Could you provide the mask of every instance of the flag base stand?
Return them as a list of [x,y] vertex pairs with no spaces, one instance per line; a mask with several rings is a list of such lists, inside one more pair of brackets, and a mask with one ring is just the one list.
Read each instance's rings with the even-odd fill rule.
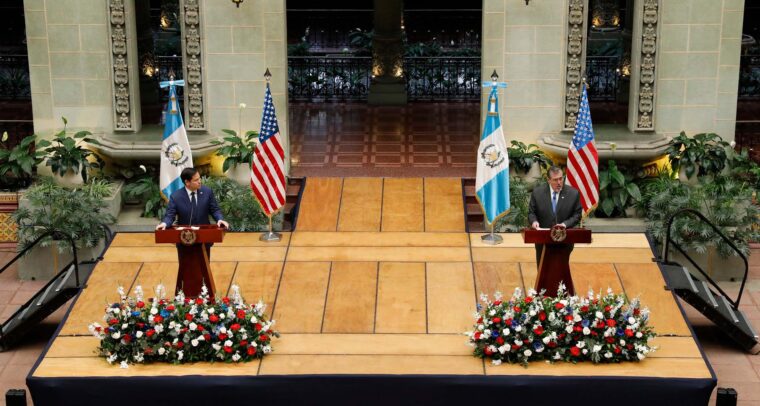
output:
[[481,236],[481,239],[483,243],[491,245],[497,245],[502,243],[503,242],[503,238],[499,235],[498,235],[491,233],[492,234],[488,234]]
[[262,234],[259,239],[261,241],[272,242],[276,242],[281,240],[282,239],[282,235],[278,233],[270,231],[269,231]]

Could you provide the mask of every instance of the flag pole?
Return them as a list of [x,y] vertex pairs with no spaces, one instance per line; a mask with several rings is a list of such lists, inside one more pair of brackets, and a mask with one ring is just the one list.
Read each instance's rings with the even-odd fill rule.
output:
[[486,244],[493,245],[497,245],[502,243],[503,242],[503,238],[501,236],[494,233],[494,223],[490,223],[490,233],[482,236],[481,237],[482,242]]
[[272,217],[271,214],[268,218],[268,231],[262,234],[259,239],[260,241],[271,242],[276,242],[282,240],[282,235],[279,233],[273,232]]

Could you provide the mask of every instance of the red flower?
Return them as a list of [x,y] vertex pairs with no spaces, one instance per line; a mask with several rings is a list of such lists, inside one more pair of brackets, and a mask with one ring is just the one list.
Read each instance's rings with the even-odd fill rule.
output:
[[526,297],[525,300],[526,303],[531,303],[533,300],[533,298],[531,297]]
[[589,309],[589,307],[585,305],[581,307],[581,311],[583,312],[587,312]]
[[218,336],[219,340],[226,340],[227,336],[228,338],[227,334],[223,333],[220,333]]
[[228,353],[232,353],[233,349],[232,348],[228,346],[224,346],[223,349],[224,351]]
[[581,332],[582,330],[582,326],[578,324],[577,324],[573,327],[573,331],[576,332]]
[[635,315],[639,315],[640,314],[640,310],[639,308],[635,308],[633,311],[634,316]]
[[605,325],[603,321],[601,320],[599,320],[596,324],[596,328],[601,329],[602,327],[603,329]]
[[219,321],[219,317],[215,314],[213,314],[209,316],[209,321],[211,321],[213,323],[217,323]]
[[151,355],[153,353],[153,349],[151,347],[147,347],[144,351],[144,354],[147,355]]
[[240,330],[241,326],[240,324],[236,323],[235,323],[231,325],[230,328],[232,331],[236,331]]
[[546,345],[551,348],[555,348],[557,345],[558,344],[554,341],[551,341]]
[[542,310],[539,314],[539,320],[544,321],[546,320],[546,316],[547,317],[545,312],[543,311]]
[[574,346],[570,348],[570,350],[571,354],[576,357],[580,355],[581,351],[577,346]]
[[607,343],[611,343],[610,344],[614,342],[615,340],[615,338],[613,337],[606,337],[605,339]]
[[497,306],[501,304],[503,302],[500,300],[496,300],[498,301],[494,301],[493,304],[495,306]]
[[544,328],[542,326],[538,326],[532,331],[537,335],[542,335],[544,332]]
[[615,346],[614,351],[615,354],[620,354],[622,351],[620,347],[619,346]]
[[164,319],[163,318],[163,317],[159,315],[155,315],[154,318],[154,323],[162,323]]
[[265,342],[270,339],[269,338],[267,335],[263,334],[262,334],[259,336],[259,340]]
[[490,347],[485,347],[484,350],[485,354],[488,355],[492,355],[493,353],[493,351],[491,351]]
[[164,346],[167,347],[171,347],[171,343],[169,341],[165,341],[167,342],[164,342]]
[[205,330],[203,326],[204,325],[197,325],[197,330],[199,331],[203,331]]
[[189,313],[188,312],[185,316],[185,319],[189,321],[192,321],[193,319],[193,315]]
[[186,297],[184,300],[185,305],[186,304],[189,304],[191,300],[191,299]]
[[482,335],[481,332],[475,332],[474,335],[474,339],[476,340],[480,339],[481,335]]
[[245,311],[241,309],[242,310],[238,310],[236,314],[238,319],[245,319],[246,315],[246,313]]
[[512,350],[515,351],[519,349],[520,347],[520,346],[516,344],[512,344],[511,347]]
[[114,325],[118,323],[118,320],[115,318],[111,318],[111,320],[110,318],[108,322],[109,324],[110,325]]
[[565,307],[565,305],[559,302],[555,304],[555,308],[558,310],[563,309]]
[[242,340],[239,342],[239,346],[244,347],[248,345],[248,341],[244,340]]
[[262,329],[262,325],[260,323],[256,323],[254,326],[254,332],[257,332],[261,330]]
[[255,355],[257,351],[255,347],[248,347],[247,350],[247,354],[253,356],[251,355]]
[[496,324],[500,323],[502,320],[502,319],[498,317],[494,317],[493,319],[492,317],[492,322]]
[[483,318],[481,317],[475,322],[479,324],[483,322]]
[[511,326],[513,321],[513,319],[509,318],[505,320],[505,324],[508,326]]
[[184,334],[185,333],[188,331],[188,328],[182,328],[180,331],[180,333]]
[[524,339],[523,342],[525,344],[529,344],[530,342],[530,340],[526,339]]
[[497,344],[502,345],[503,345],[505,341],[504,341],[503,337],[500,336],[496,338],[496,340]]
[[599,335],[598,334],[596,331],[591,331],[591,335],[595,337]]
[[566,321],[571,321],[575,318],[571,315],[567,315],[564,317]]
[[175,306],[174,305],[170,305],[165,308],[169,311],[173,311],[175,310]]
[[604,307],[604,311],[606,312],[610,312],[611,308],[609,305],[607,305]]
[[139,329],[143,329],[145,325],[143,322],[140,322],[136,324]]
[[514,312],[515,312],[519,313],[521,310],[522,309],[518,306],[514,306],[513,308]]
[[624,332],[627,337],[632,337],[634,334],[633,330],[629,329],[625,329],[625,331]]
[[102,327],[98,326],[96,326],[95,329],[95,331],[99,332],[102,331]]
[[155,334],[155,330],[151,329],[147,331],[146,334],[147,337],[151,337]]
[[126,343],[130,343],[132,340],[132,338],[130,334],[125,334],[123,337],[124,342]]
[[607,326],[611,327],[615,327],[617,323],[616,322],[614,319],[608,319],[606,322]]
[[146,305],[145,304],[143,301],[138,301],[136,304],[136,305],[138,308],[142,308]]
[[229,297],[224,297],[223,296],[222,301],[225,304],[229,304],[230,302],[230,301]]
[[629,350],[633,350],[634,346],[633,345],[629,343],[629,344],[626,345],[626,348]]
[[184,342],[180,341],[178,342],[177,342],[176,346],[178,349],[182,349],[184,346]]
[[566,336],[566,334],[564,333],[562,333],[558,335],[558,339],[561,340],[565,338]]
[[197,306],[198,305],[202,305],[203,303],[203,299],[199,298],[196,298],[195,302]]

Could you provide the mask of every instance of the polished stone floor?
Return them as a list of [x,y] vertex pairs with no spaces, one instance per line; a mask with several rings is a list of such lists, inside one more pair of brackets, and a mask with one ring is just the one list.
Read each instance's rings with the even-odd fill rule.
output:
[[341,177],[358,176],[427,177],[475,177],[475,157],[480,136],[480,103],[456,103],[410,103],[404,106],[371,106],[364,103],[292,103],[289,107],[289,129],[291,137],[291,161],[293,165],[292,176],[334,176]]

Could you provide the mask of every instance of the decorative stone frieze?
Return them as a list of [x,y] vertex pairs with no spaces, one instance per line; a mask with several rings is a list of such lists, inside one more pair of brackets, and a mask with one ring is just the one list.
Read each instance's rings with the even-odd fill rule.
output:
[[186,88],[188,104],[188,114],[186,126],[190,130],[201,130],[205,128],[205,124],[203,104],[202,61],[202,53],[200,29],[200,11],[199,0],[184,0],[182,5],[183,7],[183,33],[185,41],[185,46],[183,50],[183,61],[185,62],[186,74]]
[[574,129],[580,105],[580,93],[582,77],[583,57],[584,25],[584,0],[569,0],[568,21],[567,56],[565,87],[565,113],[564,126],[565,130],[570,130]]
[[636,95],[637,100],[634,101],[636,109],[636,130],[654,130],[654,119],[653,115],[654,109],[655,79],[657,39],[657,28],[659,13],[659,9],[658,0],[644,0],[643,4],[641,50],[640,60],[639,89]]
[[133,129],[133,121],[132,112],[130,107],[129,74],[129,67],[127,61],[127,50],[126,21],[124,0],[109,0],[111,39],[113,73],[115,125],[116,130],[129,130]]

